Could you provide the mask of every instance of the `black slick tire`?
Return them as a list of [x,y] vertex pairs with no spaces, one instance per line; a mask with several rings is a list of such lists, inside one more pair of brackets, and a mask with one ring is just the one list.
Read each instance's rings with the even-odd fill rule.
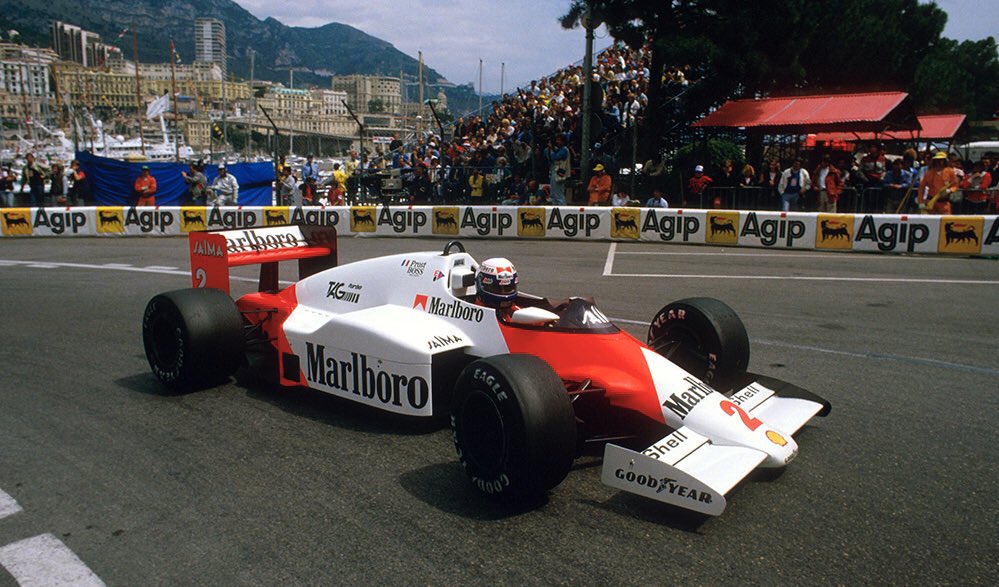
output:
[[172,389],[182,390],[205,386],[220,382],[235,373],[244,357],[243,319],[233,300],[223,291],[209,288],[176,290],[154,296],[147,305],[142,320],[142,334],[146,356],[152,371],[161,382]]
[[731,385],[748,367],[750,355],[749,339],[744,325],[734,310],[726,304],[714,298],[700,297],[680,300],[664,306],[651,321],[646,343],[654,350],[698,378],[720,391],[727,391]]
[[517,354],[496,356],[474,361],[463,370],[456,383],[453,399],[451,422],[454,442],[460,463],[476,488],[485,494],[504,500],[534,501],[542,498],[566,477],[576,455],[577,444],[576,421],[571,403],[563,383],[547,363],[535,356]]

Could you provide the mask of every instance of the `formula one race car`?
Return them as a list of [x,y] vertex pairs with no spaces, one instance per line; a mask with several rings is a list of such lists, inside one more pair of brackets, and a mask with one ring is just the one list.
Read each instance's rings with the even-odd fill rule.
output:
[[[449,418],[459,461],[479,491],[502,498],[529,500],[543,496],[565,478],[577,456],[591,448],[604,450],[602,478],[608,485],[704,514],[719,515],[726,505],[725,494],[757,467],[783,468],[799,451],[792,435],[814,416],[829,413],[830,405],[816,395],[784,382],[747,373],[749,341],[741,321],[727,305],[709,298],[686,299],[666,305],[652,319],[645,345],[619,329],[587,298],[552,299],[518,293],[515,312],[502,312],[476,304],[476,262],[457,241],[446,244],[442,252],[421,252],[388,256],[337,266],[336,233],[331,227],[286,226],[191,234],[189,240],[193,287],[157,295],[147,304],[142,325],[146,355],[153,372],[166,386],[188,388],[225,381],[252,352],[269,357],[265,368],[281,386],[305,386],[391,412],[412,416]],[[229,266],[261,264],[259,289],[234,301],[229,295]],[[298,259],[300,281],[283,289],[278,286],[278,261]]]

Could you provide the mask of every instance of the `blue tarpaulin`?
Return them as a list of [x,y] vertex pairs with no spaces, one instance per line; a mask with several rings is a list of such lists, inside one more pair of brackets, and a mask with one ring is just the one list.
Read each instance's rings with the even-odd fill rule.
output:
[[[87,152],[77,152],[76,157],[90,181],[90,189],[98,205],[130,206],[136,204],[137,198],[133,186],[140,174],[143,165],[148,165],[157,183],[156,204],[164,206],[186,205],[190,203],[188,188],[180,173],[189,171],[189,165],[178,163],[132,163],[93,155]],[[227,166],[227,172],[235,177],[239,185],[238,205],[257,206],[271,205],[274,168],[271,162],[239,163]],[[204,172],[210,185],[218,174],[217,166],[207,164]]]

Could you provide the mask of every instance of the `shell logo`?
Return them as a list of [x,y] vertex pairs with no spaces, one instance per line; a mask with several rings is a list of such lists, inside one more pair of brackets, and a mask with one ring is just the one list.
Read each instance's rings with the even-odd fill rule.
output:
[[771,430],[767,430],[766,435],[767,439],[779,446],[785,446],[787,443],[786,439],[780,434],[775,431]]

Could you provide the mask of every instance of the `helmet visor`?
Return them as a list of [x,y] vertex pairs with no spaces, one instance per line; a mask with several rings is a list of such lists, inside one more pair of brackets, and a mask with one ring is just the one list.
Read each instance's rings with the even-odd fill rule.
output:
[[509,278],[505,284],[498,281],[488,286],[488,291],[498,295],[508,295],[516,293],[517,287],[515,280]]

